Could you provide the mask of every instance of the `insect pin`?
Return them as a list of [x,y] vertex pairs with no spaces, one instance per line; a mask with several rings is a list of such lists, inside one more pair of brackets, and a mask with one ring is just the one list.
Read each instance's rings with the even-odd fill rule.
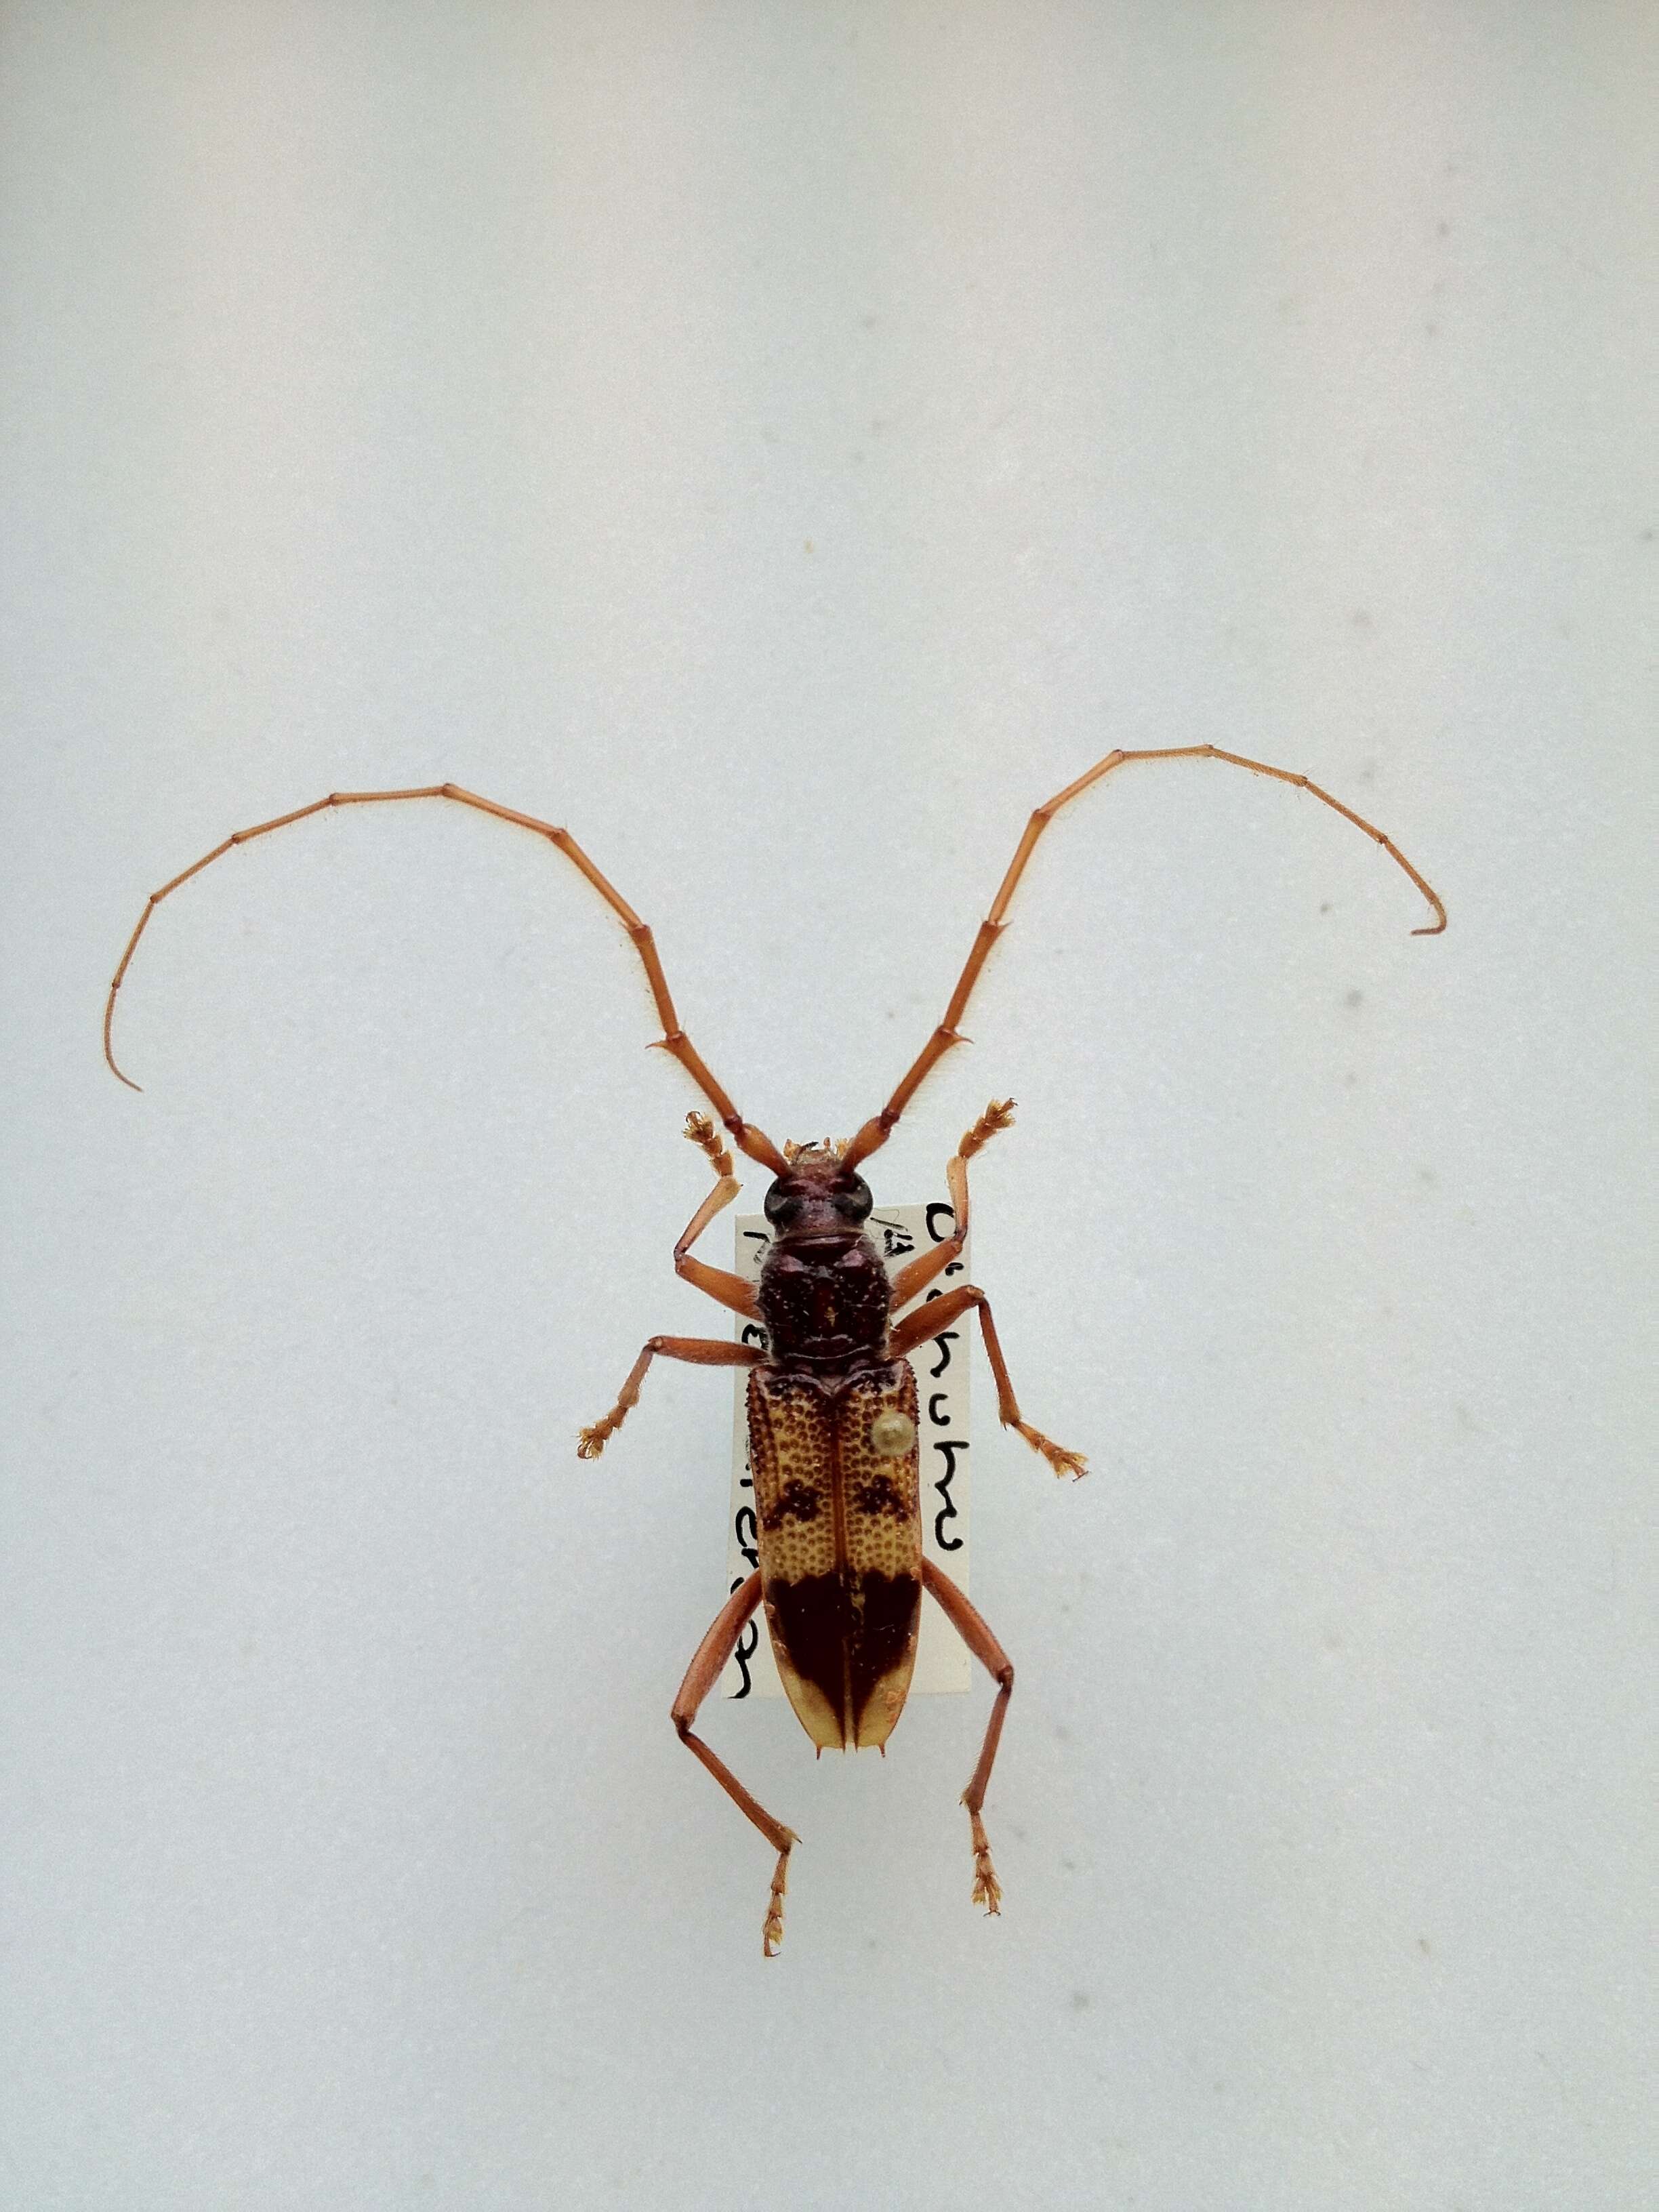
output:
[[[776,1852],[762,1931],[765,1955],[777,1951],[794,1832],[769,1813],[693,1729],[698,1712],[757,1609],[763,1607],[781,1676],[797,1717],[818,1749],[884,1747],[903,1709],[913,1670],[922,1596],[931,1596],[997,1685],[978,1759],[963,1794],[974,1863],[973,1901],[996,1915],[1002,1900],[981,1813],[1015,1679],[1012,1662],[976,1608],[922,1553],[915,1382],[907,1355],[974,1312],[995,1381],[999,1414],[1060,1475],[1082,1476],[1086,1462],[1023,1418],[984,1290],[970,1283],[951,1289],[893,1322],[963,1251],[969,1224],[968,1162],[1012,1120],[1013,1101],[994,1101],[963,1137],[945,1170],[956,1225],[950,1235],[889,1277],[864,1228],[873,1202],[860,1167],[884,1144],[933,1068],[963,1038],[958,1027],[1035,847],[1055,813],[1128,762],[1187,758],[1219,761],[1307,791],[1381,845],[1425,897],[1435,918],[1413,934],[1439,934],[1447,921],[1440,897],[1389,836],[1305,776],[1207,745],[1113,750],[1032,813],[942,1016],[884,1106],[845,1141],[779,1146],[738,1112],[680,1024],[651,931],[567,830],[451,784],[337,793],[232,835],[151,895],[118,964],[105,1005],[104,1051],[112,1073],[137,1091],[114,1060],[112,1030],[117,996],[156,907],[231,848],[332,808],[428,799],[452,800],[543,836],[574,864],[617,917],[641,961],[664,1035],[655,1042],[681,1065],[718,1117],[691,1112],[684,1133],[706,1156],[715,1181],[672,1250],[676,1274],[767,1332],[769,1346],[661,1334],[647,1339],[609,1412],[579,1434],[579,1456],[596,1458],[623,1424],[654,1358],[744,1368],[760,1564],[720,1610],[693,1657],[671,1711],[678,1735]],[[726,1139],[771,1176],[763,1210],[774,1233],[757,1285],[696,1258],[692,1247],[740,1190]]]

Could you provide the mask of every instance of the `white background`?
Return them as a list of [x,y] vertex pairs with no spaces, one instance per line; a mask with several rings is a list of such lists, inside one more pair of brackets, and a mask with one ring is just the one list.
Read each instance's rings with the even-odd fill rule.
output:
[[[1655,14],[1638,5],[627,4],[40,4],[8,7],[0,40],[3,288],[7,1409],[0,2202],[21,2212],[529,2207],[1637,2209],[1654,2201],[1650,1417],[1654,959]],[[1212,740],[1311,773],[1393,833],[1447,898],[1443,939],[1387,857],[1305,797],[1208,763],[1126,770],[1053,830],[956,1054],[872,1169],[878,1201],[924,1193],[988,1096],[1021,1108],[976,1170],[975,1249],[1027,1413],[1094,1461],[1076,1488],[981,1421],[974,1593],[1020,1669],[988,1811],[1007,1911],[975,1915],[961,1790],[986,1697],[913,1707],[886,1759],[814,1760],[787,1708],[714,1709],[709,1735],[801,1835],[782,1957],[759,1956],[769,1852],[672,1738],[667,1705],[722,1590],[728,1378],[667,1368],[598,1467],[573,1455],[647,1332],[725,1324],[669,1274],[669,1244],[705,1187],[624,942],[575,874],[532,839],[441,805],[329,816],[234,854],[163,906],[124,993],[118,1038],[143,1098],[98,1063],[101,992],[146,894],[225,834],[332,789],[449,777],[572,827],[656,927],[690,1033],[745,1109],[781,1139],[845,1133],[879,1102],[935,1018],[1029,808],[1110,746]]]

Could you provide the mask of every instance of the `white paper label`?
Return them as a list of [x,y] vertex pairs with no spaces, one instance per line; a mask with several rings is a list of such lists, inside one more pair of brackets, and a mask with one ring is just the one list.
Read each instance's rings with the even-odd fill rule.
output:
[[[967,1593],[969,1528],[969,1315],[910,1354],[920,1399],[921,1507],[925,1556]],[[728,1589],[734,1591],[757,1570],[758,1558],[746,1414],[747,1372],[739,1370],[737,1382],[728,1530]],[[953,1234],[956,1215],[948,1202],[882,1208],[872,1213],[865,1227],[891,1276],[909,1259]],[[912,1690],[917,1692],[963,1692],[971,1685],[971,1662],[964,1645],[935,1604],[924,1601]],[[748,1623],[719,1686],[726,1698],[783,1695],[762,1609]],[[772,1235],[763,1214],[736,1219],[737,1271],[745,1280],[757,1282]],[[906,1311],[941,1295],[946,1285],[969,1279],[966,1249]],[[737,1331],[738,1340],[766,1347],[768,1336],[757,1322],[744,1322]]]

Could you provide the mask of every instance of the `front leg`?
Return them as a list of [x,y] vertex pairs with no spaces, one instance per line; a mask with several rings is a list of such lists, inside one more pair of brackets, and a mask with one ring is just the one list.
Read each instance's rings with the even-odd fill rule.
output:
[[614,1407],[601,1420],[579,1431],[578,1456],[585,1460],[596,1458],[638,1401],[641,1384],[653,1358],[659,1355],[696,1364],[748,1366],[757,1364],[765,1356],[757,1346],[729,1340],[664,1336],[656,1336],[647,1342],[624,1383]]
[[957,1152],[946,1164],[946,1178],[955,1218],[952,1234],[896,1272],[892,1283],[893,1310],[899,1312],[961,1255],[966,1242],[969,1223],[969,1197],[966,1162],[994,1134],[1012,1125],[1014,1100],[994,1101],[961,1139]]
[[898,1357],[935,1337],[971,1307],[977,1308],[982,1335],[997,1386],[1000,1419],[1004,1425],[1012,1427],[1060,1474],[1079,1478],[1088,1471],[1085,1456],[1057,1445],[1021,1417],[985,1292],[969,1284],[945,1292],[899,1322],[889,1334],[889,1356]]
[[690,1256],[690,1249],[713,1218],[738,1195],[741,1187],[732,1174],[732,1159],[707,1115],[694,1111],[688,1114],[684,1135],[706,1152],[718,1178],[714,1188],[697,1210],[674,1248],[673,1264],[678,1275],[748,1320],[758,1317],[757,1288],[733,1273],[714,1267]]

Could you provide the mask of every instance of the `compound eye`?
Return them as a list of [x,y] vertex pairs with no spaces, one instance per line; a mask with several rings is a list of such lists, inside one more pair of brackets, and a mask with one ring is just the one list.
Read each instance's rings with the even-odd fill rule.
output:
[[804,1202],[801,1198],[788,1192],[775,1182],[768,1191],[763,1204],[764,1215],[769,1223],[775,1228],[787,1228],[800,1217]]
[[872,1197],[867,1185],[861,1177],[854,1176],[848,1187],[837,1192],[835,1200],[836,1210],[847,1219],[860,1224],[868,1218],[872,1209]]

